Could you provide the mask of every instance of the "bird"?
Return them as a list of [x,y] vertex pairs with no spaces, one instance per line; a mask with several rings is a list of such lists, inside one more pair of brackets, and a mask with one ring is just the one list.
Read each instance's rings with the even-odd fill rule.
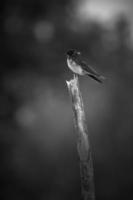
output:
[[93,79],[100,83],[103,83],[103,80],[106,78],[102,76],[97,73],[89,64],[84,61],[81,60],[81,52],[78,51],[73,49],[71,49],[67,51],[67,64],[70,70],[75,74],[80,75],[82,76],[87,75]]

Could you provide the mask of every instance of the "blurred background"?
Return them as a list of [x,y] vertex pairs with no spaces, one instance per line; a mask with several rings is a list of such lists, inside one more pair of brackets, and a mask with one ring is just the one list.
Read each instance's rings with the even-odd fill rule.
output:
[[88,128],[91,142],[94,165],[96,194],[97,200],[118,200],[122,199],[133,198],[132,188],[133,182],[133,97],[132,91],[133,87],[133,0],[51,0],[47,1],[41,0],[1,0],[0,7],[0,101],[0,200],[6,200],[10,199],[17,200],[66,200],[81,199],[80,184],[79,159],[77,154],[76,143],[76,133],[74,132],[73,119],[71,104],[65,81],[71,79],[72,75],[66,64],[66,51],[72,47],[82,52],[84,59],[94,66],[98,72],[107,77],[105,83],[101,85],[87,77],[80,77],[80,85],[84,101]]

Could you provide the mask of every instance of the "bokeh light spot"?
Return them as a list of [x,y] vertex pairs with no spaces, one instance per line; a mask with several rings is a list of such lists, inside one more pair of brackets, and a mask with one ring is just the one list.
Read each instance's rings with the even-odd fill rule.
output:
[[34,110],[29,108],[31,107],[27,107],[25,106],[21,108],[16,112],[16,119],[19,124],[25,127],[28,127],[33,126],[34,122],[35,124],[36,119],[36,115],[34,111],[32,111]]
[[127,16],[131,15],[132,11],[131,12],[131,8],[129,4],[127,4],[127,1],[123,0],[119,1],[119,0],[116,1],[112,0],[113,1],[105,0],[82,0],[84,1],[79,1],[79,4],[78,2],[76,12],[76,17],[78,18],[80,22],[84,23],[86,21],[90,21],[92,20],[107,24],[105,25],[107,26],[111,26],[114,21],[115,18],[121,14],[123,14]]
[[34,27],[34,35],[37,40],[41,42],[44,41],[44,42],[48,41],[52,39],[54,34],[54,28],[53,24],[47,21],[40,21],[36,23]]

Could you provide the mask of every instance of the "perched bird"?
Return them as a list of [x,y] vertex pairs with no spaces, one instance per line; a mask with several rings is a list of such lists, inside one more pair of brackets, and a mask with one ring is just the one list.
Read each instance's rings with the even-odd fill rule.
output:
[[81,53],[77,51],[72,49],[72,50],[67,51],[67,62],[68,66],[75,74],[82,75],[87,75],[99,82],[102,83],[105,78],[97,73],[95,70],[90,67],[90,65],[83,61],[82,61],[80,57]]

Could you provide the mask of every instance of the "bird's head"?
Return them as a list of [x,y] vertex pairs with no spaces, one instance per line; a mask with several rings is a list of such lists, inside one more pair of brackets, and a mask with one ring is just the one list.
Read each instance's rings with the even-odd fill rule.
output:
[[67,56],[77,56],[81,54],[80,52],[73,49],[67,51]]

